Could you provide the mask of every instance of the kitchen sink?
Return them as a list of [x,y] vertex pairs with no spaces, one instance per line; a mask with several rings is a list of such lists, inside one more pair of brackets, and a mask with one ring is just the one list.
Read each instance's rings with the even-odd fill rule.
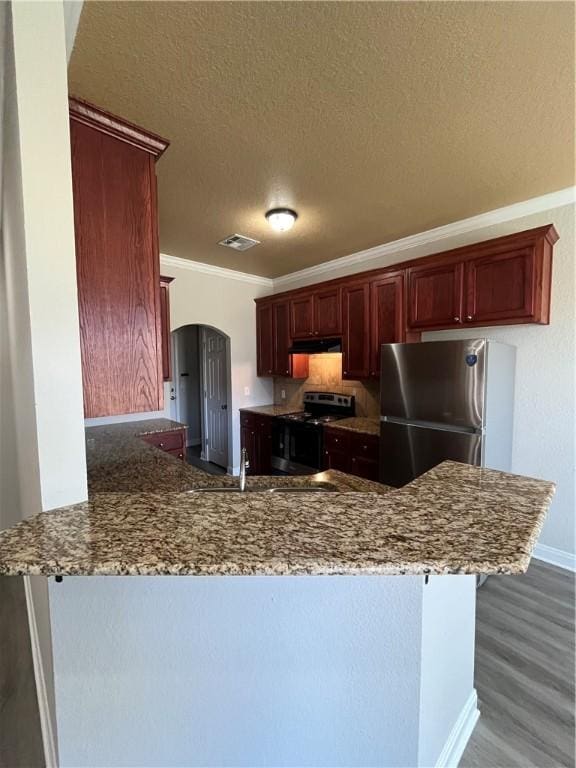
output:
[[333,484],[325,482],[319,482],[306,486],[277,486],[271,487],[267,486],[251,487],[247,487],[243,492],[239,487],[235,486],[228,487],[224,486],[220,487],[216,486],[192,489],[188,493],[306,493],[329,492],[338,492],[337,486]]

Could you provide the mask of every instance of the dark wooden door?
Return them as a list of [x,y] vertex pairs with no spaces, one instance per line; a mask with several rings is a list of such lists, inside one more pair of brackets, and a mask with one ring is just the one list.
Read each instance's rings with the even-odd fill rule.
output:
[[254,474],[266,475],[271,474],[272,470],[271,459],[272,461],[272,418],[264,415],[259,415],[256,419],[256,445],[255,450],[257,461],[256,471]]
[[404,277],[402,273],[394,273],[372,280],[370,287],[370,312],[371,322],[370,345],[370,376],[379,378],[380,372],[380,348],[382,344],[404,342],[406,338],[406,321],[404,309]]
[[72,169],[79,309],[85,416],[92,417],[160,410],[163,406],[163,372],[161,344],[159,262],[156,228],[156,181],[153,157],[148,152],[73,119],[71,125]]
[[351,473],[360,477],[378,482],[379,474],[379,436],[359,433],[353,433],[351,444]]
[[273,307],[271,303],[258,304],[256,310],[256,327],[257,349],[257,376],[272,376],[274,371],[274,337],[273,314]]
[[342,328],[341,317],[341,289],[338,287],[325,290],[319,291],[314,294],[314,334],[325,337],[340,336]]
[[273,371],[274,375],[287,377],[291,375],[291,357],[288,352],[291,343],[290,332],[290,310],[288,300],[273,304],[274,349],[274,356]]
[[342,337],[343,367],[342,378],[355,380],[369,377],[370,371],[370,285],[368,281],[345,285],[342,292],[342,311],[343,333]]
[[290,301],[291,333],[292,338],[307,338],[314,335],[313,297],[312,294],[296,295]]
[[463,289],[463,262],[456,262],[433,266],[412,267],[408,271],[408,326],[412,329],[441,328],[451,327],[460,325],[462,321]]
[[465,270],[466,292],[466,305],[465,322],[482,323],[488,324],[501,321],[523,321],[534,316],[535,306],[535,288],[536,258],[534,248],[528,247],[467,261]]
[[350,433],[343,430],[324,428],[323,436],[324,442],[324,458],[323,469],[333,469],[349,473],[351,464],[350,458]]

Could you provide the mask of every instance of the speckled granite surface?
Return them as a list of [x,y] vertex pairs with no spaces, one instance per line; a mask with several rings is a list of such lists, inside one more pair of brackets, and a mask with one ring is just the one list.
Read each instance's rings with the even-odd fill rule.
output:
[[380,433],[380,425],[379,420],[366,417],[351,417],[334,422],[329,425],[331,429],[342,429],[347,431],[351,431],[364,434],[374,435],[378,436]]
[[264,405],[245,408],[241,408],[240,411],[243,412],[255,413],[272,416],[279,416],[302,411],[302,408],[296,408],[293,406],[290,407],[286,405],[277,405],[272,404],[268,405]]
[[[555,488],[552,483],[446,462],[402,489],[394,490],[336,472],[324,472],[309,478],[250,478],[250,485],[307,483],[322,480],[337,484],[341,492],[324,494],[222,493],[202,494],[186,491],[202,486],[236,485],[237,479],[210,476],[155,449],[138,439],[138,427],[133,424],[87,430],[90,477],[90,501],[37,515],[0,534],[0,574],[262,574],[413,574],[436,573],[519,573],[525,571]],[[102,489],[116,484],[115,493]]]

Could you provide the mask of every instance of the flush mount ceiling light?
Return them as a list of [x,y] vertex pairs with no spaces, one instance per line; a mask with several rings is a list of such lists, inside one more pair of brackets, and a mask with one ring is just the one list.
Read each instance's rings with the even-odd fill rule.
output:
[[268,211],[265,215],[268,222],[273,229],[279,232],[283,232],[292,228],[297,217],[297,213],[291,209],[283,208],[276,208]]

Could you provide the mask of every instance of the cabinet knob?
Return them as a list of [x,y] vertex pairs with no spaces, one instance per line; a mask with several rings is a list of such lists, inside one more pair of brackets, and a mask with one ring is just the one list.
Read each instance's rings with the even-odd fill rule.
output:
[[317,331],[314,332],[316,336],[317,335],[320,333]]
[[354,456],[352,459],[353,464],[355,461],[356,463],[356,459]]
[[343,372],[346,376],[348,372],[345,370]]
[[160,442],[159,445],[160,448],[164,448],[164,443],[162,442]]
[[473,320],[473,316],[471,315],[467,315],[466,318],[467,321],[469,321]]
[[460,317],[458,316],[454,316],[453,319],[454,322],[460,322]]

